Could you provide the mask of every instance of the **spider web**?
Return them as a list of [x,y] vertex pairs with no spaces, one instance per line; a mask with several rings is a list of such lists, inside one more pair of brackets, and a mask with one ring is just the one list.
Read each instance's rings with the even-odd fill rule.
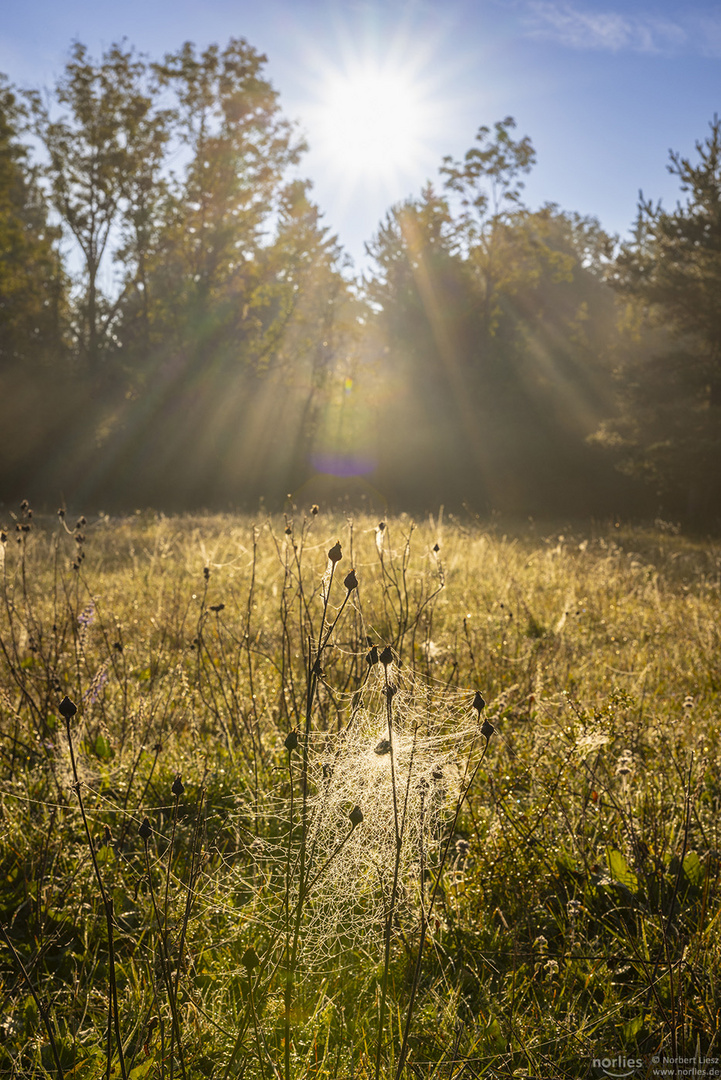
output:
[[[384,935],[397,855],[398,882],[394,913],[396,925],[408,927],[418,920],[428,872],[437,866],[448,829],[476,756],[484,745],[471,693],[451,689],[395,664],[377,664],[371,668],[362,690],[345,699],[347,722],[340,732],[311,734],[308,753],[307,861],[300,954],[306,967],[322,963],[341,950],[376,950]],[[297,870],[300,803],[297,796],[291,848]],[[300,754],[295,760],[297,791],[299,787]],[[362,821],[354,826],[351,813],[362,811]],[[283,857],[276,844],[275,859]],[[389,731],[389,686],[391,723]]]

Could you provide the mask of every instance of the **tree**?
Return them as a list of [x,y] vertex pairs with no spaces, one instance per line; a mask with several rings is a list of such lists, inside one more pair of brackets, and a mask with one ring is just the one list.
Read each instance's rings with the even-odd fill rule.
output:
[[[123,300],[118,331],[136,400],[125,407],[121,427],[153,445],[154,486],[147,497],[156,499],[158,489],[173,490],[174,499],[258,493],[263,480],[285,492],[300,459],[306,462],[318,405],[332,377],[339,323],[347,319],[349,290],[340,272],[341,254],[335,239],[328,236],[305,182],[287,179],[289,168],[298,162],[304,146],[281,112],[276,91],[263,75],[264,57],[242,39],[199,52],[189,43],[153,67],[160,84],[173,103],[173,136],[182,149],[183,169],[170,177],[153,219],[153,244],[144,263],[143,281],[133,281]],[[182,430],[176,422],[179,410],[185,418]]]
[[529,139],[512,140],[513,120],[508,117],[493,128],[480,128],[478,143],[461,162],[444,161],[447,194],[439,195],[431,188],[389,213],[368,250],[377,263],[367,291],[378,312],[377,321],[387,352],[387,365],[406,394],[394,403],[394,418],[386,424],[387,458],[421,474],[426,497],[443,501],[469,499],[476,504],[536,513],[587,508],[601,480],[600,453],[584,443],[597,424],[608,389],[607,352],[613,325],[613,295],[601,276],[612,243],[595,221],[563,213],[551,204],[532,212],[521,203],[522,177],[530,168],[535,156]]
[[34,477],[45,473],[76,402],[67,339],[67,281],[57,247],[60,231],[50,224],[48,209],[23,137],[27,135],[28,116],[22,101],[4,79],[0,76],[0,428],[3,433],[3,451],[0,466],[0,485],[4,499],[34,497]]
[[721,240],[721,122],[715,116],[706,140],[696,143],[696,161],[671,151],[669,171],[678,178],[684,197],[671,212],[641,196],[633,239],[622,247],[609,279],[626,305],[627,351],[618,371],[619,398],[617,415],[605,423],[598,438],[615,449],[623,469],[647,477],[672,510],[704,517],[718,513],[718,501],[721,496]]
[[[78,336],[89,370],[97,374],[102,357],[114,347],[112,325],[118,311],[119,299],[102,295],[98,283],[101,264],[122,221],[126,228],[125,252],[136,257],[139,273],[144,273],[143,242],[148,192],[156,182],[168,133],[168,113],[156,110],[152,90],[146,83],[147,70],[144,61],[122,45],[113,44],[98,63],[89,58],[86,47],[78,42],[55,89],[56,99],[68,112],[55,120],[38,92],[29,95],[35,119],[35,130],[48,152],[46,170],[52,203],[80,249],[84,262],[83,294],[79,307]],[[135,231],[135,246],[128,243],[128,227]]]
[[65,309],[65,280],[56,246],[60,233],[48,222],[48,209],[37,181],[37,171],[30,165],[28,150],[18,139],[27,119],[23,105],[7,82],[0,77],[0,371],[12,366],[24,369],[26,377],[59,359],[62,352]]
[[441,170],[447,190],[460,196],[461,212],[455,221],[458,233],[476,277],[482,308],[484,334],[493,335],[497,323],[499,290],[503,288],[504,269],[502,252],[509,224],[522,206],[521,197],[524,186],[521,176],[530,172],[536,160],[535,151],[528,136],[514,142],[511,135],[517,123],[511,116],[495,123],[493,140],[488,126],[480,127],[476,136],[477,145],[467,152],[462,162],[455,162],[449,157],[445,157]]
[[471,275],[458,247],[455,224],[445,197],[428,184],[417,197],[391,208],[366,250],[376,264],[366,284],[367,299],[376,312],[373,328],[383,355],[386,407],[377,417],[377,439],[382,465],[380,477],[383,486],[412,500],[461,502],[469,474],[478,466],[477,453],[482,421],[475,408],[478,400],[477,383],[472,357],[478,330]]
[[305,144],[295,140],[292,126],[281,114],[277,93],[262,74],[266,58],[242,39],[232,39],[222,51],[214,44],[198,55],[190,43],[155,67],[160,83],[175,92],[177,133],[189,152],[186,174],[173,190],[166,227],[158,252],[166,272],[174,273],[184,301],[177,304],[177,315],[190,310],[194,319],[226,291],[245,294],[246,305],[254,288],[254,259],[267,238],[288,167],[297,163]]

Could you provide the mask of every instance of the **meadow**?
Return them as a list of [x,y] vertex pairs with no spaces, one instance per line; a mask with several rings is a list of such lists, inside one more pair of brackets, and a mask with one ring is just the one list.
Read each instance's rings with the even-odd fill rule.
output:
[[563,528],[444,516],[374,518],[300,506],[281,516],[34,516],[27,504],[6,517],[0,552],[0,1076],[23,1078],[199,1078],[391,1080],[407,1077],[574,1078],[607,1075],[613,1057],[634,1061],[628,1075],[653,1076],[653,1059],[706,1058],[721,1058],[717,1033],[721,996],[719,745],[721,543],[691,538],[663,520],[641,529],[611,523]]

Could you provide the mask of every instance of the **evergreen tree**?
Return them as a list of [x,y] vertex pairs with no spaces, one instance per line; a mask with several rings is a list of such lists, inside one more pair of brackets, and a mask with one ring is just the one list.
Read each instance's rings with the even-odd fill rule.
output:
[[626,306],[626,352],[618,371],[619,407],[617,415],[603,426],[598,438],[617,452],[622,468],[651,480],[668,510],[703,518],[718,516],[721,497],[721,121],[715,116],[706,140],[696,143],[696,160],[671,152],[669,171],[678,178],[684,198],[670,211],[641,197],[633,239],[622,247],[610,278]]

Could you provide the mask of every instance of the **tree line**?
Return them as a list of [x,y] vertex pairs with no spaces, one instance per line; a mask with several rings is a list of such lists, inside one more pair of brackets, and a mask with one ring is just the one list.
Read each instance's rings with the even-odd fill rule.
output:
[[304,146],[264,72],[265,58],[242,38],[198,51],[191,43],[153,63],[122,42],[95,61],[79,42],[51,93],[21,92],[2,80],[0,93],[0,500],[71,501],[113,509],[149,505],[171,509],[276,504],[289,492],[349,493],[411,509],[466,505],[475,510],[539,515],[656,512],[712,523],[718,515],[721,475],[721,126],[715,117],[693,161],[672,153],[670,167],[680,181],[681,198],[672,212],[641,197],[634,232],[622,245],[596,221],[549,204],[532,211],[523,202],[523,179],[536,161],[530,137],[517,137],[512,117],[481,127],[465,158],[441,162],[438,181],[390,209],[367,245],[370,269],[358,280],[300,173]]

